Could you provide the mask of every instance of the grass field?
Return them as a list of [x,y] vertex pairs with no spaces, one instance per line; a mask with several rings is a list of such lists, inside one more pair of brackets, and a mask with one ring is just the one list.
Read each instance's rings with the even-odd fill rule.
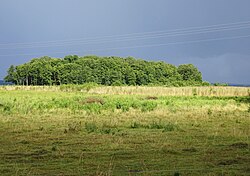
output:
[[128,87],[99,87],[86,89],[67,87],[25,87],[5,86],[0,88],[0,175],[176,175],[250,175],[250,103],[249,88],[210,87],[200,88]]

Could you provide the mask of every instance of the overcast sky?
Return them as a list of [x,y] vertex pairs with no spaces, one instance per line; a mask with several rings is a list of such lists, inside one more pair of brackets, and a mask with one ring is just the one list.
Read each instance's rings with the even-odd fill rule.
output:
[[104,0],[1,0],[0,5],[0,79],[3,79],[9,66],[12,64],[16,65],[27,62],[32,58],[39,57],[46,55],[53,57],[61,57],[71,54],[83,55],[118,56],[124,57],[131,56],[148,60],[163,60],[169,63],[176,65],[187,63],[191,63],[197,66],[203,74],[203,79],[212,82],[243,83],[250,84],[250,0]]

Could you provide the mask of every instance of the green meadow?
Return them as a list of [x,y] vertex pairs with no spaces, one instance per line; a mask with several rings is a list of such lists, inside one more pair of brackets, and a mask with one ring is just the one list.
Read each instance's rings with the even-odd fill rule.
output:
[[[213,88],[206,88],[205,93],[198,88],[190,88],[190,94],[186,95],[184,91],[173,95],[166,93],[171,90],[160,87],[145,88],[138,92],[138,88],[125,87],[121,88],[115,86],[112,93],[112,87],[86,88],[83,91],[79,89],[68,89],[61,87],[35,87],[9,86],[0,88],[0,175],[141,175],[250,175],[250,102],[249,89],[232,91],[230,95],[223,94],[223,87]],[[221,94],[215,94],[214,90],[222,92]],[[158,89],[160,93],[156,95]]]

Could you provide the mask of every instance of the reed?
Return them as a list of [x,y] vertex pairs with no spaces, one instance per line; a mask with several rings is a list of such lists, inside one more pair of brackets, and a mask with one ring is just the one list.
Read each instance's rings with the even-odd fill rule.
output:
[[91,89],[89,93],[106,94],[116,95],[114,94],[123,95],[141,95],[160,96],[250,96],[250,88],[244,87],[219,87],[215,86],[203,87],[153,87],[131,86],[118,87],[113,86],[107,86],[103,87],[98,87]]
[[0,90],[25,90],[30,91],[28,90],[41,91],[54,91],[71,92],[83,92],[93,94],[98,94],[119,95],[137,95],[160,96],[250,96],[250,88],[246,87],[236,87],[218,86],[196,87],[163,87],[157,86],[159,87],[137,86],[101,86],[89,84],[84,85],[73,85],[51,86],[0,86]]

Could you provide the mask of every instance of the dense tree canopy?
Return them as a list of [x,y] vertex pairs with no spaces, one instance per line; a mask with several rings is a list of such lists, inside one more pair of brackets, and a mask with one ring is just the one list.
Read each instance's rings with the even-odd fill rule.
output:
[[71,55],[63,58],[64,59],[56,58],[51,58],[47,56],[33,59],[29,62],[21,65],[15,66],[11,65],[5,78],[5,81],[12,82],[18,85],[50,85],[73,84],[81,84],[91,82],[104,85],[164,85],[173,86],[196,85],[203,85],[201,72],[192,64],[185,64],[178,67],[164,62],[147,61],[140,59],[135,59],[131,57],[124,58],[116,57],[107,57],[89,56],[79,57],[75,55]]

